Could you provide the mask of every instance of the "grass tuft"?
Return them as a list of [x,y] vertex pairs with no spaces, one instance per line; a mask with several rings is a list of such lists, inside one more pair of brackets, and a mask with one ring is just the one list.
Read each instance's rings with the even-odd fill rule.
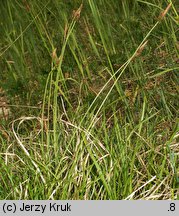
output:
[[0,23],[0,68],[0,199],[52,199],[119,200],[146,199],[144,200],[179,199],[179,170],[178,166],[179,144],[178,97],[179,93],[178,84],[179,57],[178,48],[178,6],[176,2],[151,0],[150,2],[143,0],[110,1],[105,0],[67,1],[25,1],[7,1],[1,6]]

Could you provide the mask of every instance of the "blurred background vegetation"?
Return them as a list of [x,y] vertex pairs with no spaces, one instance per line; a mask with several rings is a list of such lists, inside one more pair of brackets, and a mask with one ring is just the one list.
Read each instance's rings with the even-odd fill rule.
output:
[[[23,103],[31,105],[36,104],[41,101],[47,76],[51,69],[52,57],[52,53],[55,48],[59,54],[62,46],[65,25],[72,20],[72,13],[82,2],[77,0],[71,1],[29,1],[23,1],[3,1],[1,4],[0,25],[1,48],[0,70],[0,84],[7,93],[12,103]],[[143,38],[157,19],[161,11],[158,8],[166,8],[166,1],[151,1],[148,3],[141,1],[119,1],[113,0],[109,2],[101,0],[99,1],[84,1],[81,17],[75,28],[65,52],[65,58],[62,66],[63,73],[83,84],[83,89],[91,87],[95,91],[105,83],[105,67],[109,67],[113,71],[119,68],[131,55],[140,43]],[[175,68],[178,64],[177,59],[178,42],[175,33],[177,30],[177,19],[174,20],[176,13],[168,20],[164,20],[163,22],[150,37],[149,43],[140,59],[140,63],[136,62],[130,67],[127,70],[123,76],[125,80],[130,80],[134,78],[139,78],[141,87],[147,85],[148,81],[144,75],[156,68],[161,70],[167,66]],[[168,81],[168,75],[175,83],[176,70],[166,75]],[[70,84],[67,91],[76,93]],[[168,90],[168,86],[165,86],[165,82],[162,82],[162,88]],[[88,94],[94,94],[90,91],[84,91]],[[101,70],[104,75],[98,74]],[[120,83],[123,88],[125,84]],[[100,81],[102,76],[104,80]],[[132,90],[127,87],[129,91]]]

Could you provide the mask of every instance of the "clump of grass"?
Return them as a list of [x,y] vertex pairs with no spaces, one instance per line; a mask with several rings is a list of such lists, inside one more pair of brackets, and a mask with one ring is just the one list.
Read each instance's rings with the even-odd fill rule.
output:
[[118,3],[114,0],[109,3],[105,0],[97,1],[89,0],[82,3],[77,0],[73,4],[54,1],[43,4],[39,1],[7,2],[3,8],[1,16],[8,16],[9,23],[1,23],[3,31],[2,35],[4,47],[0,55],[2,59],[0,65],[7,74],[0,83],[9,95],[12,115],[5,121],[0,120],[2,124],[0,128],[0,174],[0,198],[5,199],[127,199],[178,199],[178,188],[179,184],[178,169],[178,85],[177,72],[178,68],[177,13],[177,5],[164,1],[165,6],[155,0],[150,2],[137,0]]

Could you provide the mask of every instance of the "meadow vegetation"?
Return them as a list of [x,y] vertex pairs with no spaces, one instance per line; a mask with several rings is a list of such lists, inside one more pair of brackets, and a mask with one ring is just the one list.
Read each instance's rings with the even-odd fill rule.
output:
[[2,1],[0,11],[0,151],[0,199],[104,199],[144,199],[148,200],[167,199],[179,199],[179,123],[178,119],[179,97],[179,81],[178,77],[179,65],[179,17],[178,13],[179,5],[177,0],[83,0],[56,0],[50,1],[30,0]]

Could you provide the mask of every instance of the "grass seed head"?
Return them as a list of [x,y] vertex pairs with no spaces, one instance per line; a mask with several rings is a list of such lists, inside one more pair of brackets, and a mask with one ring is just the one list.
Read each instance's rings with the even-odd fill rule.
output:
[[136,53],[134,57],[132,58],[135,58],[141,55],[142,52],[146,46],[148,42],[148,40],[146,41],[138,48]]
[[75,11],[74,9],[73,13],[73,17],[76,21],[77,20],[81,17],[80,16],[83,5],[82,3],[79,8]]
[[68,24],[66,22],[64,30],[64,39],[66,39],[68,32]]
[[159,21],[163,20],[164,16],[165,17],[169,10],[172,5],[172,3],[170,3],[164,11],[160,14],[158,20],[159,18]]

